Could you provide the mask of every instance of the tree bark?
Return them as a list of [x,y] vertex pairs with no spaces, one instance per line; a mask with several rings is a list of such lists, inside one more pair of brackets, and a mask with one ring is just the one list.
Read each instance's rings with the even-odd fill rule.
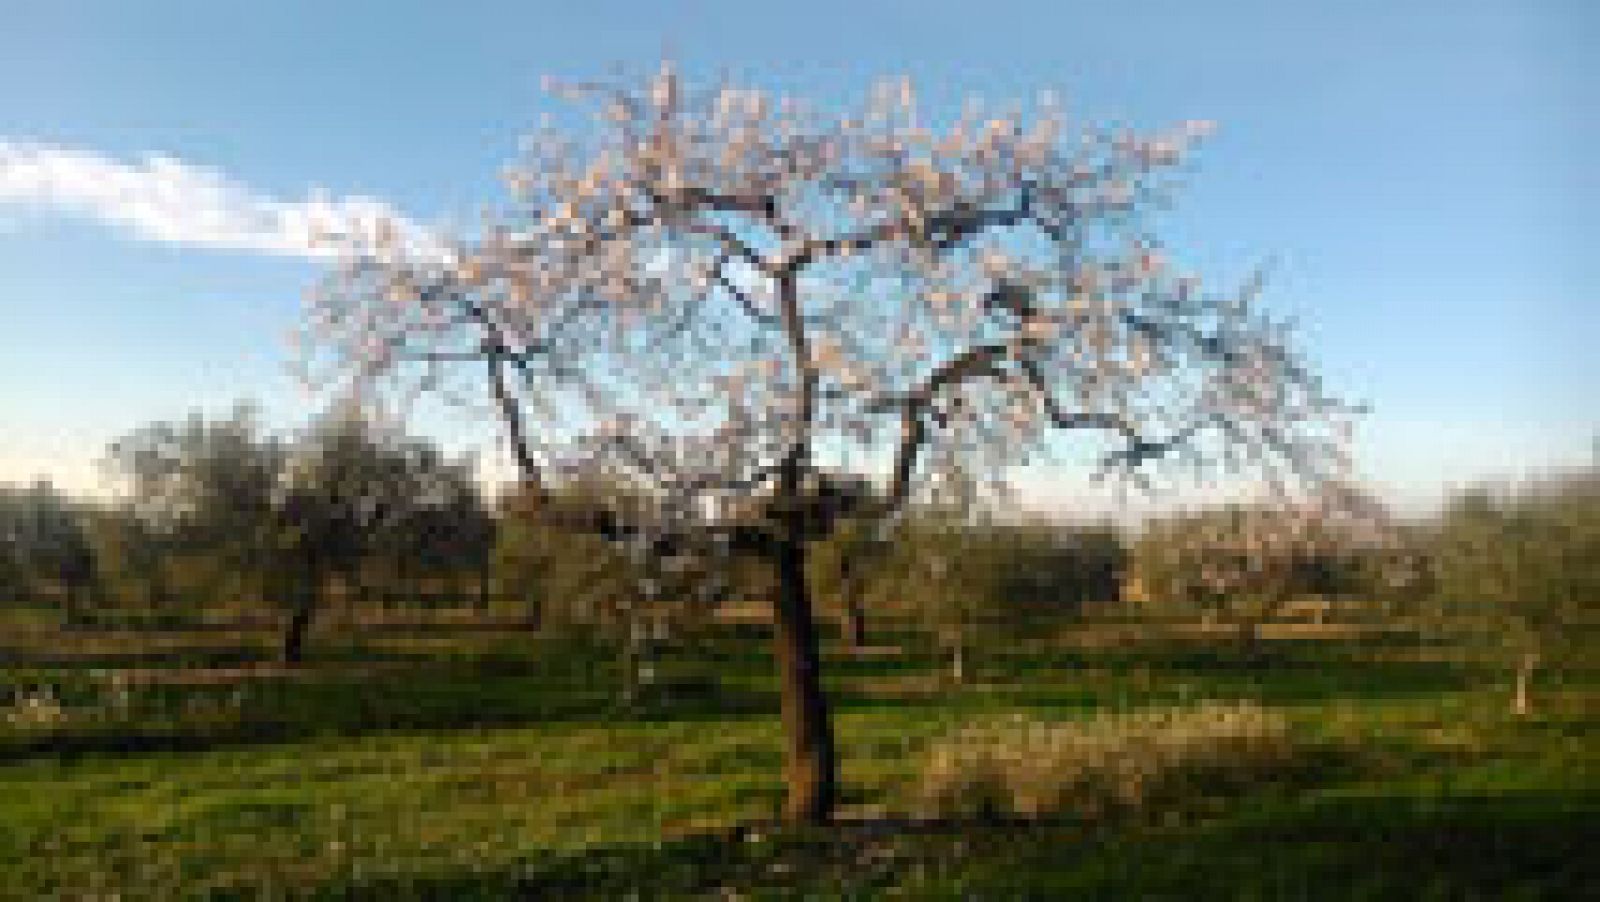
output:
[[1527,653],[1522,656],[1517,671],[1515,693],[1513,704],[1513,709],[1516,716],[1520,717],[1528,715],[1531,710],[1530,686],[1534,671],[1537,665],[1538,657],[1537,653]]
[[821,682],[819,648],[805,568],[806,551],[803,537],[790,534],[779,541],[774,553],[778,580],[775,610],[775,648],[780,680],[780,704],[786,744],[785,774],[787,794],[784,810],[785,820],[797,823],[822,823],[828,820],[835,802],[836,770],[833,735],[827,703]]
[[811,459],[818,377],[812,358],[798,295],[798,272],[807,262],[793,257],[776,279],[778,307],[800,385],[792,418],[797,434],[782,463],[775,500],[781,513],[781,528],[774,545],[777,581],[774,640],[780,680],[780,706],[787,747],[785,770],[787,793],[783,816],[792,823],[824,823],[830,818],[835,798],[836,758],[827,702],[821,683],[820,656],[806,567],[807,516],[803,478]]

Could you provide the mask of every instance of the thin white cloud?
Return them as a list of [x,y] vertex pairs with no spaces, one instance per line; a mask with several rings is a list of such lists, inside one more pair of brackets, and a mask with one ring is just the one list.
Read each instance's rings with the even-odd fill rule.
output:
[[58,212],[106,222],[140,239],[169,244],[231,249],[290,256],[325,257],[334,252],[329,236],[369,243],[383,226],[394,230],[412,246],[438,250],[432,233],[379,200],[362,197],[328,198],[314,195],[303,201],[287,201],[260,195],[218,171],[162,155],[149,155],[132,164],[91,152],[29,141],[0,140],[0,212],[8,206],[29,210]]

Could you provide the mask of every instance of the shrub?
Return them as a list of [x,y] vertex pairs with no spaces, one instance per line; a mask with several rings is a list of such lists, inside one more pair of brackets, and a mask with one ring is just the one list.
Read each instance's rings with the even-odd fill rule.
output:
[[1002,723],[967,726],[932,745],[918,790],[918,800],[925,814],[946,817],[1018,817],[1075,816],[1092,820],[1115,814],[1178,804],[1285,774],[1301,753],[1283,718],[1254,704],[1214,704],[1103,716],[1083,723],[1048,723],[1018,716]]

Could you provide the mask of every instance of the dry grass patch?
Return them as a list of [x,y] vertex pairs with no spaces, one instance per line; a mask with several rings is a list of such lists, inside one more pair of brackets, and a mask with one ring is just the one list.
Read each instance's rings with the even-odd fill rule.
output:
[[1171,806],[1238,790],[1254,782],[1270,782],[1294,770],[1307,748],[1293,737],[1283,716],[1251,703],[1215,703],[1183,708],[1168,708],[1102,716],[1082,723],[1050,723],[1019,716],[1003,722],[968,726],[932,744],[917,789],[917,802],[924,815],[939,817],[1024,817],[1072,816],[1096,820],[1112,814]]

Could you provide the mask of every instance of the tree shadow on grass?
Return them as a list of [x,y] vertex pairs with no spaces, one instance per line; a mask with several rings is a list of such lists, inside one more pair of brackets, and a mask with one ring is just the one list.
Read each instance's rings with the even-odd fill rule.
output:
[[874,820],[803,831],[762,825],[653,843],[593,846],[579,851],[532,851],[509,867],[342,881],[317,888],[317,898],[523,898],[716,897],[730,891],[764,897],[857,897],[896,894],[941,898],[1162,898],[1185,899],[1286,898],[1587,898],[1600,883],[1600,848],[1588,829],[1600,811],[1600,797],[1577,798],[1553,793],[1424,800],[1412,797],[1322,798],[1310,804],[1285,801],[1194,826],[1089,828],[1064,822]]
[[[510,727],[552,723],[707,722],[774,716],[778,709],[773,670],[764,648],[752,648],[749,634],[725,650],[715,646],[663,662],[675,675],[647,689],[633,705],[619,705],[615,656],[601,648],[549,643],[510,650],[466,649],[462,660],[441,659],[438,653],[380,652],[357,647],[327,646],[309,664],[306,678],[149,687],[150,704],[135,717],[68,725],[45,731],[0,731],[0,760],[201,749],[293,741],[305,738]],[[1002,677],[979,692],[940,685],[888,691],[872,682],[934,679],[938,663],[922,657],[831,661],[826,677],[836,712],[890,708],[940,710],[993,703],[1038,708],[1090,710],[1137,696],[1142,702],[1181,702],[1185,697],[1248,696],[1271,704],[1423,696],[1467,688],[1472,679],[1462,668],[1442,663],[1374,661],[1310,648],[1269,648],[1265,662],[1245,663],[1225,649],[1127,649],[1071,654],[1063,659],[997,655],[978,666]],[[399,669],[361,673],[358,668],[377,664]],[[242,689],[245,700],[230,710],[234,694]]]
[[391,677],[313,681],[260,681],[209,686],[153,686],[142,689],[140,706],[117,718],[95,718],[50,729],[0,732],[0,761],[45,757],[68,760],[94,755],[195,751],[322,738],[507,728],[546,724],[606,724],[726,721],[774,715],[778,709],[776,693],[743,686],[725,686],[694,680],[666,680],[645,688],[629,703],[620,701],[613,678],[534,667],[516,668],[500,660],[483,666],[431,664]]
[[[106,631],[99,636],[63,634],[48,645],[0,644],[0,665],[19,667],[97,670],[118,669],[173,669],[266,665],[278,663],[282,638],[278,631],[240,631],[229,628],[204,629],[188,628],[165,631]],[[526,641],[519,656],[528,657],[528,646],[537,647],[539,640],[524,633],[502,630],[444,630],[430,634],[388,628],[371,631],[360,639],[314,639],[304,662],[315,666],[338,663],[417,663],[447,659],[454,655],[471,659],[509,656],[494,645],[484,649],[484,640],[498,640],[502,647],[516,640]],[[456,639],[462,643],[460,649],[400,648],[384,643],[421,637],[429,640]],[[94,649],[97,640],[115,645],[148,641],[147,647]]]
[[1041,670],[1037,661],[1000,659],[995,667],[1019,685],[1018,702],[1050,705],[1080,698],[1080,690],[1073,685],[1074,670],[1093,674],[1099,683],[1112,686],[1137,681],[1139,690],[1160,696],[1179,691],[1190,696],[1247,695],[1267,703],[1300,703],[1333,700],[1377,700],[1427,696],[1466,690],[1482,680],[1478,670],[1451,662],[1376,660],[1300,648],[1268,646],[1252,657],[1228,648],[1176,649],[1161,651],[1130,650],[1070,654],[1049,663],[1049,675],[1030,684],[1026,677]]
[[1270,705],[1318,704],[1333,701],[1375,701],[1423,698],[1464,691],[1482,684],[1482,673],[1459,665],[1438,662],[1374,661],[1334,657],[1318,659],[1274,652],[1254,661],[1243,661],[1223,650],[1202,652],[1190,651],[1170,657],[1133,652],[1048,657],[970,654],[968,679],[958,684],[950,679],[945,663],[931,659],[858,667],[845,674],[828,672],[830,696],[837,710],[982,707],[995,705],[1061,711],[1085,711],[1136,704],[1188,704],[1201,699],[1248,698]]
[[271,661],[272,655],[265,643],[242,642],[227,644],[154,649],[99,651],[77,651],[67,647],[58,646],[47,650],[8,648],[0,649],[0,661],[7,667],[47,668],[69,670],[97,670],[143,668],[167,669],[246,666]]

